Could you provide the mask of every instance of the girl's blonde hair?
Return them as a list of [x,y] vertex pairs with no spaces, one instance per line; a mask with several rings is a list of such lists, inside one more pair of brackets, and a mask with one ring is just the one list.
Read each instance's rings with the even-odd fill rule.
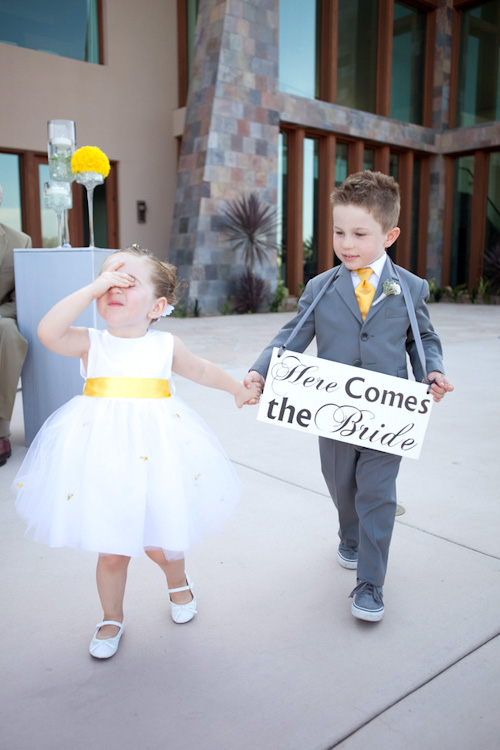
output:
[[108,263],[110,258],[117,254],[127,254],[137,258],[144,259],[148,264],[150,271],[150,277],[157,297],[165,297],[169,305],[174,305],[176,301],[176,290],[177,284],[176,271],[176,267],[169,263],[161,261],[152,253],[149,250],[141,248],[139,245],[135,244],[130,247],[117,251],[107,258],[105,263]]

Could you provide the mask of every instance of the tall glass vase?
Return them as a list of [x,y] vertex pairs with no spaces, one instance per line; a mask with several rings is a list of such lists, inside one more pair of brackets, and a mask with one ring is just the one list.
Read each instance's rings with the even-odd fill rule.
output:
[[63,247],[63,241],[64,217],[68,210],[72,208],[72,197],[71,184],[68,182],[46,182],[44,186],[44,200],[46,208],[53,210],[56,214],[57,219],[58,241],[58,247]]
[[93,202],[94,189],[98,185],[103,184],[104,180],[103,175],[97,172],[78,172],[76,176],[76,181],[81,184],[84,185],[87,191],[87,195],[89,218],[89,247],[95,247],[94,240]]
[[[49,171],[51,180],[56,183],[70,183],[74,181],[75,177],[72,171],[71,164],[71,159],[76,147],[76,129],[74,121],[57,119],[47,121]],[[69,233],[68,210],[65,210],[60,218],[58,215],[58,223],[62,218],[62,235],[59,239],[59,244],[65,247],[71,247]]]
[[76,135],[75,122],[68,120],[49,120],[47,124],[48,138],[48,148],[49,170],[51,180],[58,182],[72,182],[74,178],[71,167],[71,159],[76,147]]

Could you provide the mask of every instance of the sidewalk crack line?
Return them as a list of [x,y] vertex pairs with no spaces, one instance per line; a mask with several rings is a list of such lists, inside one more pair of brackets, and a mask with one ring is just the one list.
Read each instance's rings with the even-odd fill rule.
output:
[[[454,545],[458,546],[489,558],[500,560],[500,555],[491,554],[457,541],[448,538],[404,521],[397,517],[395,522],[401,525],[442,540]],[[233,464],[265,476],[267,476],[275,480],[330,500],[329,494],[306,487],[302,485],[274,475],[268,472],[256,468],[235,460],[231,460]]]
[[396,700],[391,703],[361,724],[355,729],[347,734],[332,745],[328,745],[324,750],[333,750],[341,745],[345,741],[356,734],[359,731],[379,717],[427,685],[459,663],[480,649],[500,636],[500,630],[498,632],[489,637],[484,641],[471,649],[458,658],[452,663],[448,665],[429,678],[423,681],[418,685]]

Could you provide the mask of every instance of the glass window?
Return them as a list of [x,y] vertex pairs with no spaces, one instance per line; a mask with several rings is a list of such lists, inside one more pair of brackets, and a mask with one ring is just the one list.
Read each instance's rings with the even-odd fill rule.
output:
[[363,170],[374,170],[375,158],[375,153],[374,149],[368,148],[364,148],[363,157]]
[[20,186],[19,163],[19,157],[15,154],[0,153],[0,183],[3,189],[3,199],[0,208],[0,222],[18,231],[22,231],[21,195]]
[[500,119],[500,3],[496,0],[491,0],[475,8],[462,11],[457,121],[457,126],[467,126]]
[[317,71],[319,67],[317,63],[319,46],[317,42],[317,17],[316,8],[317,0],[279,0],[279,90],[299,96],[313,98],[317,97],[318,78]]
[[426,13],[406,5],[396,0],[394,8],[391,96],[391,118],[413,123],[422,124],[423,102],[425,52]]
[[469,249],[470,243],[472,201],[474,178],[474,156],[470,155],[461,157],[455,160],[454,169],[454,181],[450,269],[450,285],[454,287],[468,282]]
[[58,233],[56,213],[52,210],[45,207],[44,198],[44,184],[50,180],[49,168],[48,164],[39,164],[39,185],[40,207],[42,242],[42,248],[50,248],[58,246]]
[[487,205],[485,249],[487,256],[485,259],[484,276],[496,277],[497,282],[500,281],[500,152],[492,152],[489,157],[489,170],[488,193]]
[[375,112],[376,92],[378,6],[378,0],[349,0],[349,2],[338,2],[338,46],[337,69],[337,104],[369,112]]
[[303,246],[304,268],[304,283],[306,283],[317,274],[318,246],[318,184],[319,154],[319,143],[317,139],[305,138],[304,143],[304,163],[303,186]]
[[0,42],[94,63],[99,63],[99,45],[97,0],[46,0],[42,3],[38,0],[2,0],[0,7]]
[[[337,142],[335,150],[335,188],[344,182],[348,175],[348,144]],[[336,255],[334,255],[334,265],[338,265],[340,262]]]
[[287,223],[288,219],[287,202],[288,172],[288,133],[279,133],[278,160],[277,206],[278,214],[277,239],[278,251],[277,256],[278,276],[286,285],[287,275]]
[[347,178],[348,162],[348,144],[337,142],[335,150],[335,186],[339,186]]
[[399,154],[391,152],[390,154],[389,171],[389,175],[393,177],[396,182],[399,180]]

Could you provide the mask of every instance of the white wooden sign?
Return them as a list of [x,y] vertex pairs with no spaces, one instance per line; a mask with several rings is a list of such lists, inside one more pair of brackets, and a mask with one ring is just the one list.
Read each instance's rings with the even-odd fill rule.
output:
[[286,350],[280,358],[275,347],[260,404],[258,420],[299,431],[416,459],[419,457],[433,402],[424,384]]

